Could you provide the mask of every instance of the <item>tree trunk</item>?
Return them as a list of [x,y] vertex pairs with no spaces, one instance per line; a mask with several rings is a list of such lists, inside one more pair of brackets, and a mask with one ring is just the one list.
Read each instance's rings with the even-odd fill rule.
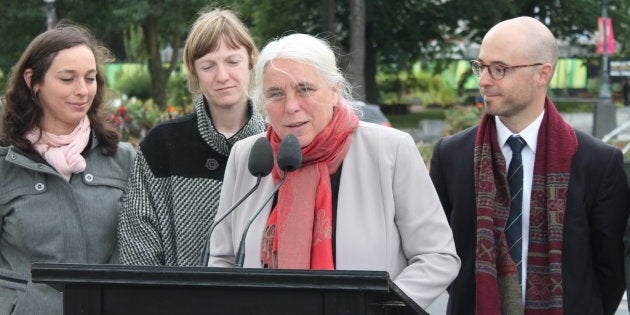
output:
[[127,61],[127,57],[125,48],[124,37],[124,33],[122,29],[112,27],[107,29],[104,33],[102,39],[106,46],[110,48],[115,57],[117,62],[123,62]]
[[340,43],[338,34],[337,29],[337,21],[335,13],[336,9],[336,0],[321,0],[322,24],[322,28],[324,33],[324,37],[328,39],[331,46],[334,48],[337,53],[337,61],[339,69],[347,69],[348,65],[349,59],[347,55],[345,47]]
[[167,108],[167,85],[170,75],[177,65],[178,61],[178,54],[182,44],[181,36],[177,35],[171,40],[170,44],[173,50],[173,53],[168,67],[164,69],[160,54],[161,50],[158,33],[157,18],[151,15],[142,26],[143,30],[145,44],[148,57],[148,67],[151,79],[151,95],[154,102],[158,108],[163,109]]
[[328,35],[336,37],[336,21],[335,14],[336,0],[321,0],[322,24],[322,28],[324,32]]
[[364,100],[366,95],[364,67],[365,65],[365,44],[366,40],[365,21],[366,16],[365,0],[349,0],[350,8],[350,54],[351,56],[348,67],[348,75],[351,85],[352,83],[355,99]]
[[[365,56],[365,80],[366,102],[375,104],[379,104],[379,93],[378,86],[376,82],[377,66],[377,61],[376,48],[370,41],[366,41]],[[369,29],[368,32],[369,35]]]

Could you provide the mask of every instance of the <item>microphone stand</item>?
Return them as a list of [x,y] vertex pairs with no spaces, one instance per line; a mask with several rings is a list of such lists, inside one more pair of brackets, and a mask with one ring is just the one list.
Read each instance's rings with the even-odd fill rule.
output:
[[262,175],[257,175],[257,180],[254,186],[249,190],[247,194],[243,197],[236,203],[227,210],[217,219],[213,222],[208,231],[207,235],[206,240],[200,261],[202,266],[207,266],[209,261],[210,253],[210,238],[213,231],[220,222],[222,221],[230,214],[243,202],[257,189],[262,179]]
[[251,225],[256,218],[262,211],[266,205],[274,196],[282,185],[287,179],[288,172],[289,171],[285,170],[284,174],[280,181],[274,188],[272,192],[265,201],[262,205],[250,218],[243,232],[240,242],[238,250],[236,256],[235,267],[239,268],[243,267],[245,255],[245,242],[248,231]]

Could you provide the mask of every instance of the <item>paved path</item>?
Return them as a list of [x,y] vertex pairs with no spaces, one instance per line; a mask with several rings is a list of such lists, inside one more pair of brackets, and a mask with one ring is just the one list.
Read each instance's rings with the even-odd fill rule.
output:
[[[563,118],[571,125],[575,128],[582,131],[592,134],[593,120],[593,113],[562,113]],[[617,126],[620,126],[626,122],[630,120],[630,107],[623,107],[617,109],[616,122]],[[620,133],[618,137],[619,140],[630,140],[630,128]]]

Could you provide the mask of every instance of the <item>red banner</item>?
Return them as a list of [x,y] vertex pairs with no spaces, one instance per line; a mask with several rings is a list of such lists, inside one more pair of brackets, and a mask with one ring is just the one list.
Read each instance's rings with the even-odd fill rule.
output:
[[596,54],[604,54],[603,46],[604,47],[604,28],[605,26],[606,42],[606,54],[614,54],[616,49],[613,29],[612,22],[610,18],[606,18],[598,17],[598,40],[597,45]]

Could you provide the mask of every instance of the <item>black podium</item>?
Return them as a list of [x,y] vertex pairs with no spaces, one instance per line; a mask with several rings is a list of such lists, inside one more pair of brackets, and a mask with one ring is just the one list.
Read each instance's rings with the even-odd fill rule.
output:
[[64,315],[88,314],[93,315],[156,314],[295,314],[299,315],[332,314],[427,314],[390,280],[387,272],[373,271],[347,271],[285,270],[233,268],[174,267],[102,265],[56,264],[34,263],[32,267],[32,282],[46,283],[64,293]]

